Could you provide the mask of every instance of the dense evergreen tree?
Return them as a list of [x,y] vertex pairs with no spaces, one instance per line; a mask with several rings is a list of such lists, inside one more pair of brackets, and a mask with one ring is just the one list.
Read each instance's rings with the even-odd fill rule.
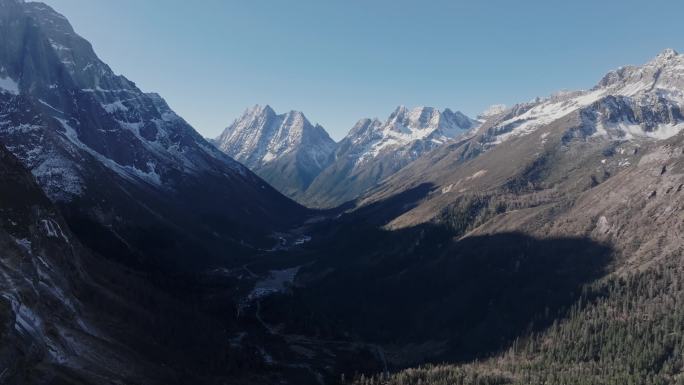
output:
[[545,330],[532,333],[513,342],[507,351],[481,363],[469,363],[461,365],[433,365],[401,371],[390,376],[357,377],[353,383],[357,385],[383,384],[395,385],[514,384],[544,384],[567,385],[602,384],[647,384],[651,385],[684,384],[684,268],[680,260],[670,260],[652,266],[643,271],[622,274],[618,272],[600,281],[586,286],[580,298],[572,307],[559,312],[557,321]]

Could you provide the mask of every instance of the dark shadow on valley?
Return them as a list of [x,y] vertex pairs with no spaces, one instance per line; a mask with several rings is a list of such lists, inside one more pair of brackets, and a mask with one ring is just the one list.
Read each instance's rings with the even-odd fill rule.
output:
[[328,228],[351,223],[369,225],[380,226],[415,207],[436,188],[434,184],[430,183],[423,183],[415,187],[405,190],[386,199],[359,207],[357,207],[360,203],[359,199],[346,202],[334,208],[319,210],[315,211],[319,214],[330,218],[327,222],[328,226],[323,225],[318,227],[318,231]]
[[[452,228],[430,224],[394,231],[381,230],[381,226],[414,207],[436,188],[426,183],[389,198],[346,213],[338,213],[306,230],[313,239],[300,248],[255,256],[246,263],[256,273],[302,265],[296,284],[288,294],[269,297],[260,301],[260,316],[284,335],[305,335],[312,341],[321,341],[320,352],[328,351],[324,341],[360,342],[367,348],[350,350],[349,358],[336,354],[332,371],[337,373],[374,372],[383,370],[372,344],[386,346],[387,354],[404,359],[401,367],[423,362],[466,361],[490,356],[508,347],[515,339],[545,328],[564,315],[566,310],[576,302],[583,286],[603,276],[613,254],[609,247],[584,238],[539,239],[518,233],[477,236],[457,240]],[[205,356],[202,350],[216,352],[226,348],[228,338],[211,340],[211,335],[225,336],[248,329],[251,338],[236,356],[216,357],[214,365],[240,373],[262,366],[259,346],[268,346],[270,353],[291,354],[285,341],[263,329],[255,313],[237,320],[235,313],[240,299],[252,289],[238,279],[223,276],[189,275],[180,278],[161,274],[146,278],[173,295],[180,304],[192,305],[207,332],[193,338],[190,317],[167,323],[160,338],[186,336],[179,344],[183,351],[192,352],[201,361]],[[156,310],[165,320],[171,310]],[[147,307],[161,306],[152,297]],[[424,352],[414,347],[425,346]]]
[[396,231],[383,231],[367,222],[349,220],[327,234],[329,238],[319,243],[320,259],[300,272],[298,286],[291,297],[273,298],[266,302],[265,316],[277,323],[285,321],[288,332],[306,334],[325,339],[351,339],[397,347],[430,343],[430,354],[415,352],[404,357],[407,364],[429,361],[466,361],[490,356],[506,348],[517,338],[547,327],[555,320],[564,317],[565,311],[578,299],[583,286],[603,276],[612,256],[611,248],[586,238],[563,238],[539,239],[519,233],[509,233],[470,237],[457,241],[446,227],[427,225]]
[[360,199],[348,201],[334,208],[313,210],[317,214],[329,217],[336,217],[336,223],[340,221],[361,221],[381,225],[390,220],[415,207],[419,202],[430,194],[436,188],[434,184],[430,183],[422,183],[415,187],[403,191],[387,199],[359,207]]

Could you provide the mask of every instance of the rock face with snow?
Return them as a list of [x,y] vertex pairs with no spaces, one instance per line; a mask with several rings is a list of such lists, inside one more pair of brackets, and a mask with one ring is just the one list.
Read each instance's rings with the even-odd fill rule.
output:
[[[195,373],[181,382],[201,383],[200,379],[207,371],[207,357],[215,357],[226,353],[225,323],[215,324],[190,306],[184,305],[128,269],[91,252],[72,231],[55,204],[48,199],[34,178],[12,154],[0,144],[0,383],[10,385],[59,383],[81,385],[124,383],[169,384],[178,383],[179,374],[173,368],[182,368],[183,378],[190,372]],[[206,356],[195,359],[188,354],[188,340],[195,351],[205,352]]]
[[[36,184],[33,178],[12,155],[0,145],[0,247],[2,251],[0,269],[0,365],[3,369],[2,382],[19,375],[19,368],[31,367],[35,362],[46,357],[54,362],[69,360],[68,353],[79,341],[79,337],[87,334],[87,327],[81,318],[82,327],[78,326],[80,304],[72,294],[73,287],[71,280],[80,270],[80,252],[69,244],[75,241],[58,213]],[[34,352],[24,356],[23,352],[32,345],[36,346]],[[50,328],[56,329],[56,334],[47,333]],[[71,340],[64,338],[63,333],[71,335]],[[67,326],[74,327],[70,331]]]
[[[244,167],[216,149],[173,112],[159,95],[141,92],[133,82],[115,73],[98,58],[88,42],[76,34],[66,19],[44,4],[10,0],[1,0],[0,8],[0,139],[31,171],[50,198],[62,206],[74,231],[88,234],[90,246],[103,253],[137,262],[150,263],[162,258],[197,262],[201,260],[230,257],[225,251],[245,247],[264,239],[273,229],[302,214],[302,208],[280,194]],[[157,237],[153,245],[148,240]]]
[[[610,72],[591,90],[559,93],[547,98],[519,104],[489,117],[471,138],[458,143],[441,147],[403,169],[365,197],[361,205],[375,204],[421,186],[430,186],[429,192],[403,210],[400,215],[389,219],[389,227],[405,227],[436,220],[456,221],[460,225],[468,219],[489,220],[499,214],[507,214],[499,225],[503,228],[518,230],[528,227],[539,230],[539,224],[550,223],[559,215],[568,215],[574,224],[585,220],[587,211],[564,214],[577,198],[598,201],[606,199],[602,206],[620,207],[628,200],[611,202],[603,184],[613,185],[621,180],[642,190],[666,181],[662,188],[666,192],[677,191],[682,175],[668,171],[680,158],[684,125],[684,57],[671,50],[666,50],[643,66],[629,66]],[[653,179],[647,170],[659,167],[663,177]],[[629,238],[615,239],[616,244],[629,246]],[[610,220],[624,222],[630,209],[624,207],[626,217]],[[626,180],[627,175],[639,175],[639,180]],[[517,210],[515,215],[506,213],[506,207]],[[496,227],[497,221],[493,218],[488,227]],[[596,191],[602,191],[601,196],[592,196]],[[662,192],[658,187],[655,196]]]
[[226,129],[214,142],[220,150],[245,165],[283,193],[295,199],[299,198],[318,174],[331,163],[336,144],[321,125],[312,125],[301,112],[293,111],[280,115],[276,114],[270,106],[257,106],[249,109]]
[[454,112],[448,109],[442,111],[429,107],[419,107],[410,109],[400,105],[384,123],[377,119],[362,119],[354,126],[346,137],[340,142],[335,154],[335,161],[317,177],[306,192],[304,201],[314,206],[334,206],[353,199],[429,151],[453,139],[461,137],[476,127],[479,123],[459,112]]
[[517,105],[501,114],[494,116],[487,128],[487,137],[483,138],[486,143],[496,144],[516,136],[526,135],[575,111],[580,111],[583,118],[583,135],[603,136],[613,139],[651,138],[665,139],[674,135],[680,131],[684,122],[680,108],[684,102],[684,56],[668,48],[651,61],[642,66],[631,66],[623,67],[609,73],[593,88],[587,91],[561,92],[545,99],[538,99],[533,102]]
[[[59,212],[46,197],[31,175],[16,158],[0,145],[0,342],[0,381],[4,384],[48,383],[50,378],[61,377],[68,383],[97,383],[103,377],[120,380],[141,378],[142,366],[127,357],[121,345],[113,343],[108,331],[100,327],[100,318],[87,311],[89,305],[82,294],[86,292],[103,298],[112,294],[91,282],[85,267],[85,259],[90,258],[87,252],[69,229]],[[88,373],[68,374],[76,367],[89,367]],[[116,366],[118,373],[112,376]]]

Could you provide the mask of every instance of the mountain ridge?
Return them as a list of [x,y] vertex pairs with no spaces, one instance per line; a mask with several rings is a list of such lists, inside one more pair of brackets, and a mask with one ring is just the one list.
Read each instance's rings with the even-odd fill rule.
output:
[[284,194],[296,199],[309,185],[314,178],[329,164],[336,144],[321,125],[312,125],[300,111],[291,111],[279,115],[268,105],[256,105],[247,110],[229,126],[212,142],[223,152],[242,163],[265,179]]
[[447,142],[467,134],[479,124],[476,120],[469,118],[463,114],[446,109],[442,111],[431,107],[418,107],[411,109],[400,105],[389,116],[385,122],[375,119],[362,119],[357,122],[346,137],[339,142],[334,162],[317,177],[305,194],[305,202],[315,207],[332,207],[355,199],[363,193],[424,154]]
[[[412,186],[427,182],[434,183],[436,191],[415,208],[394,219],[392,226],[411,225],[439,218],[443,209],[450,205],[449,199],[481,189],[484,183],[502,185],[516,174],[528,168],[543,166],[546,155],[571,151],[574,146],[606,146],[610,147],[597,167],[612,175],[636,161],[626,154],[641,154],[636,147],[646,143],[673,138],[684,129],[684,117],[681,112],[684,101],[682,89],[679,85],[684,78],[684,56],[668,49],[642,66],[629,66],[607,73],[592,90],[557,93],[547,98],[516,105],[486,120],[473,136],[460,143],[441,147],[401,171],[363,198],[361,205],[377,202]],[[616,159],[623,154],[625,159]],[[575,158],[570,164],[580,160]]]
[[[114,72],[99,59],[88,42],[76,34],[67,19],[42,3],[12,3],[0,10],[0,22],[5,32],[0,57],[0,76],[17,85],[18,92],[0,91],[0,137],[7,147],[36,177],[48,196],[62,207],[75,232],[85,232],[92,248],[133,263],[158,264],[161,259],[168,258],[185,265],[216,263],[236,252],[247,253],[272,242],[272,232],[306,215],[306,210],[279,193],[245,167],[219,151],[176,114],[158,94],[142,92],[134,83]],[[141,230],[169,240],[153,245],[139,237]],[[184,255],[195,249],[196,258],[191,259]]]

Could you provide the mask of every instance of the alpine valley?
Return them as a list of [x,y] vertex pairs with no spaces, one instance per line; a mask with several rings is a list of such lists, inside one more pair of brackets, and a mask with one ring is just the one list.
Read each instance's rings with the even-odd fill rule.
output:
[[267,105],[250,107],[215,139],[205,140],[157,94],[144,92],[99,59],[89,42],[77,34],[64,16],[41,2],[0,0],[0,384],[180,384],[338,384],[342,385],[551,384],[684,384],[684,56],[668,48],[644,65],[622,67],[605,75],[590,90],[566,91],[509,107],[495,106],[474,119],[451,109],[397,107],[386,120],[360,119],[339,143],[297,111],[280,114]]

